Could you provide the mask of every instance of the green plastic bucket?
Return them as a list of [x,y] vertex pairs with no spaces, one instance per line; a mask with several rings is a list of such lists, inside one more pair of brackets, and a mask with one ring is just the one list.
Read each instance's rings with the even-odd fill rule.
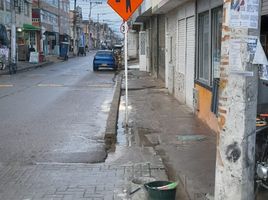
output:
[[156,181],[152,182],[144,184],[144,186],[147,192],[147,199],[150,200],[175,200],[176,198],[176,188],[163,190],[157,189],[157,187],[160,187],[165,186],[172,183],[173,182],[165,181]]

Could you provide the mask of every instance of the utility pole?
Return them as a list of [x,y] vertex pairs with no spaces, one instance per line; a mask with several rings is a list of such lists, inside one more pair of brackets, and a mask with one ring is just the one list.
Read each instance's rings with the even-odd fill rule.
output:
[[93,4],[97,4],[94,6],[100,5],[98,4],[102,4],[102,2],[100,1],[90,1],[90,5],[89,16],[89,20],[91,17],[93,5]]
[[73,20],[74,18],[73,27],[73,35],[74,33],[73,42],[73,53],[76,57],[77,53],[77,46],[76,42],[77,38],[76,27],[76,19],[77,21],[76,16],[77,18],[76,14],[76,10],[77,12],[76,7],[76,1],[78,0],[74,0],[74,16]]
[[92,2],[90,0],[90,6],[89,19],[91,18],[92,6]]
[[11,6],[11,61],[14,65],[16,62],[16,15],[15,6],[16,8],[15,1],[17,0],[11,0],[10,4]]
[[4,3],[3,7],[4,5],[4,11],[3,9],[4,13],[4,25],[6,25],[7,24],[6,19],[7,14],[6,11],[6,3],[7,5],[6,0],[4,0],[3,4]]
[[248,21],[243,17],[243,6],[241,2],[240,8],[229,0],[224,0],[223,13],[222,41],[221,54],[219,105],[219,126],[220,128],[217,140],[216,179],[215,180],[215,200],[250,200],[254,199],[254,175],[255,153],[255,139],[257,99],[258,83],[258,69],[256,65],[251,64],[253,55],[251,55],[249,50],[250,46],[248,45],[250,40],[258,38],[260,29],[259,25],[260,13],[260,0],[252,2],[248,1],[245,4],[256,4],[249,6],[255,9],[248,13]]
[[97,47],[99,50],[100,46],[100,28],[99,25],[100,27],[99,20],[99,15],[100,15],[98,12],[97,17]]

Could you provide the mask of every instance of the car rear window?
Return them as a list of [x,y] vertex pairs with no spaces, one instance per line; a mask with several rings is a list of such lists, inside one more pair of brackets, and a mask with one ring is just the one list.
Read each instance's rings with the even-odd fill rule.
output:
[[98,56],[105,57],[109,56],[107,57],[112,56],[112,52],[107,52],[103,51],[101,52],[97,52],[96,56],[97,55]]

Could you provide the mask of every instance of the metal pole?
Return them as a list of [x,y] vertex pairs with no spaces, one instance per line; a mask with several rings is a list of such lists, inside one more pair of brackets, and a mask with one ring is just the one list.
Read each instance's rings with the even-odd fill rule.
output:
[[124,43],[125,65],[125,124],[127,128],[128,124],[128,69],[127,52],[127,22],[125,21],[124,27],[125,25],[124,39]]
[[77,47],[76,42],[76,34],[77,36],[76,31],[76,0],[74,0],[74,15],[73,30],[73,36],[74,34],[73,39],[73,53],[76,57],[77,49],[76,45]]
[[91,18],[92,6],[92,2],[90,2],[90,6],[89,19]]
[[100,14],[98,12],[97,17],[97,48],[100,49],[100,30],[99,17]]
[[3,9],[4,13],[4,25],[6,25],[7,24],[6,19],[7,14],[6,11],[6,7],[7,3],[6,0],[4,0],[3,4],[4,2],[4,11]]
[[16,63],[16,19],[15,4],[15,0],[12,0],[11,3],[11,61],[12,63]]

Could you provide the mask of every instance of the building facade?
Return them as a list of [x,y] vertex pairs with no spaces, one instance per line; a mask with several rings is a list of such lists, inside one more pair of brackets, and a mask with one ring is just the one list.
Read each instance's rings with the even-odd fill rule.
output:
[[41,32],[40,37],[40,44],[39,51],[43,51],[45,55],[59,55],[60,49],[60,41],[68,41],[70,33],[69,20],[69,0],[48,0],[50,1],[42,0],[33,0],[33,8],[32,21],[33,25],[40,27]]
[[28,49],[31,45],[35,47],[36,42],[36,35],[38,35],[40,31],[38,27],[36,27],[32,26],[32,0],[18,0],[14,1],[14,6],[12,3],[11,5],[11,0],[2,0],[0,3],[0,23],[4,25],[6,28],[8,32],[9,39],[10,39],[11,31],[11,10],[14,9],[16,14],[15,16],[16,36],[16,41],[18,53],[18,60],[28,60],[29,56]]
[[[219,89],[222,34],[223,8],[223,0],[145,0],[133,16],[130,22],[132,29],[139,31],[139,43],[138,47],[139,53],[140,70],[149,71],[155,76],[165,81],[166,87],[180,102],[186,105],[203,121],[212,129],[217,132],[219,129],[218,120],[219,122],[218,105],[219,101],[218,96]],[[261,0],[262,4],[261,31],[261,42],[267,54],[268,52],[268,36],[268,25],[268,0]],[[259,88],[258,111],[268,111],[267,84],[260,80]]]

